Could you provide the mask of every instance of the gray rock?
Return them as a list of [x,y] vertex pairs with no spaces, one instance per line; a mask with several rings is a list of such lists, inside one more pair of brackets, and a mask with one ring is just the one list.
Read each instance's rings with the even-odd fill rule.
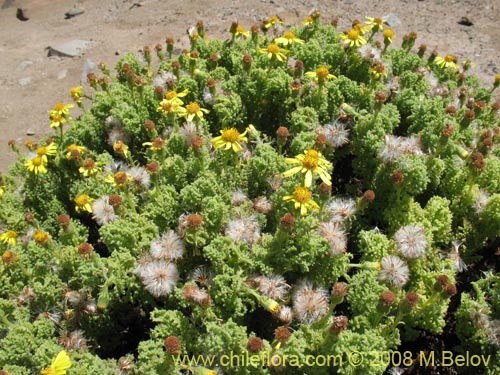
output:
[[53,46],[47,47],[48,51],[48,56],[71,57],[82,56],[87,49],[91,48],[93,42],[89,41],[75,39],[64,43]]
[[31,83],[32,79],[31,77],[24,77],[26,78],[22,78],[18,80],[18,82],[21,86],[25,86]]
[[398,15],[391,13],[382,17],[382,19],[386,20],[386,23],[390,26],[392,27],[401,25],[401,21]]
[[82,14],[86,11],[83,8],[75,6],[75,7],[65,13],[65,19],[68,19]]
[[97,67],[96,64],[89,59],[85,59],[82,70],[82,76],[81,74],[80,84],[83,85],[87,82],[87,77],[88,73],[95,72]]
[[66,69],[64,69],[60,71],[57,76],[57,79],[60,80],[64,79],[67,75],[68,70]]
[[21,63],[20,62],[16,68],[16,71],[23,71],[28,67],[33,64],[33,61],[29,60],[23,60]]
[[27,129],[26,131],[26,135],[28,136],[32,136],[36,134],[36,132],[32,129]]

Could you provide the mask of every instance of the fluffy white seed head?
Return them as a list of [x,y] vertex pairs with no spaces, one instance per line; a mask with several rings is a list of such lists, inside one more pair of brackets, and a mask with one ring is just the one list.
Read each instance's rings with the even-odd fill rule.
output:
[[396,232],[394,237],[399,251],[404,257],[409,258],[417,258],[425,255],[427,245],[427,241],[426,237],[425,230],[421,225],[411,225],[403,226]]
[[329,305],[328,294],[326,290],[322,288],[314,289],[310,283],[305,282],[298,287],[293,296],[294,310],[294,315],[302,322],[306,324],[311,324],[323,317],[328,313]]
[[150,246],[150,252],[153,258],[158,259],[163,259],[169,262],[174,262],[183,257],[185,249],[184,243],[176,233],[172,230],[168,230],[167,232],[162,235],[162,237],[153,241]]
[[398,257],[392,255],[388,255],[383,258],[380,263],[381,269],[380,268],[379,280],[384,281],[397,287],[401,288],[408,282],[409,278],[409,269],[405,262]]

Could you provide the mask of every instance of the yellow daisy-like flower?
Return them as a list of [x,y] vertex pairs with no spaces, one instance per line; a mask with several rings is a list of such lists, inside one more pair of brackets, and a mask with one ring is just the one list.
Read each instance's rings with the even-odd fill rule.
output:
[[285,196],[283,198],[284,201],[293,201],[295,209],[300,209],[300,214],[303,216],[307,215],[308,210],[316,210],[320,208],[318,204],[312,199],[312,193],[307,187],[299,186],[294,189],[293,195]]
[[66,104],[66,105],[62,103],[57,103],[53,106],[55,107],[51,110],[49,110],[49,114],[51,115],[54,114],[58,114],[62,116],[66,116],[69,115],[69,109],[74,107],[74,105],[72,104]]
[[165,99],[163,99],[157,108],[157,112],[161,112],[165,115],[169,115],[179,113],[177,114],[181,114],[186,111],[185,108],[181,106],[182,105],[177,103],[179,102],[172,101]]
[[5,192],[5,188],[4,190],[5,187],[0,185],[0,198],[2,198]]
[[87,194],[80,194],[74,199],[76,212],[86,211],[87,212],[92,213],[92,207],[91,203],[93,202],[93,199],[88,196]]
[[386,44],[387,45],[392,43],[393,39],[395,36],[394,32],[393,32],[392,28],[388,28],[383,31],[384,38],[384,44]]
[[158,137],[151,142],[145,142],[144,141],[143,146],[147,146],[153,151],[158,151],[162,150],[165,146],[165,141],[161,138]]
[[372,75],[375,80],[378,80],[383,77],[387,77],[387,73],[383,64],[379,63],[376,64],[375,64],[369,69],[369,73]]
[[36,152],[38,156],[55,155],[57,152],[57,145],[54,143],[50,143],[50,144],[45,146],[41,146],[36,149]]
[[268,61],[269,60],[277,60],[283,63],[286,59],[285,53],[289,52],[285,49],[281,48],[276,44],[272,43],[266,48],[259,49],[259,52],[267,54]]
[[74,107],[74,105],[70,104],[56,103],[53,109],[48,111],[51,120],[50,127],[53,128],[57,128],[59,127],[72,118],[69,115],[69,109]]
[[212,144],[216,149],[224,147],[225,151],[231,149],[235,152],[239,152],[243,150],[243,148],[239,142],[248,142],[248,138],[245,136],[248,130],[247,128],[241,135],[236,128],[232,127],[233,128],[226,128],[221,130],[221,136],[216,137],[212,139]]
[[307,26],[313,23],[314,22],[314,18],[313,17],[309,15],[310,16],[307,16],[305,20],[301,23],[305,26]]
[[66,158],[69,160],[76,156],[80,156],[80,158],[85,151],[85,147],[83,146],[79,146],[75,144],[72,144],[67,147],[68,152],[66,154]]
[[77,86],[73,88],[71,88],[70,93],[70,94],[72,98],[76,103],[80,103],[81,102],[81,98],[83,94],[82,91],[82,86]]
[[434,61],[439,67],[443,69],[446,68],[451,68],[455,70],[459,70],[459,68],[457,64],[457,57],[453,55],[449,54],[444,57],[439,57],[441,56],[436,57]]
[[165,95],[165,100],[172,103],[179,105],[177,106],[181,106],[185,103],[179,98],[182,98],[188,95],[189,91],[186,89],[181,92],[177,94],[176,90],[172,90],[168,91]]
[[384,25],[386,22],[386,21],[378,17],[372,17],[366,16],[364,17],[368,20],[365,22],[369,28],[368,29],[374,32],[376,32],[382,29],[383,29]]
[[317,173],[323,182],[327,185],[331,186],[331,177],[326,170],[332,168],[332,164],[325,159],[323,157],[320,152],[314,149],[310,149],[294,158],[286,158],[285,161],[288,164],[300,164],[284,173],[284,177],[288,177],[300,172],[305,174],[305,178],[304,187],[310,187],[313,180],[313,174]]
[[59,114],[51,114],[50,117],[50,127],[53,128],[58,128],[68,121],[66,120],[67,119],[63,116]]
[[115,142],[113,146],[114,151],[119,154],[125,156],[123,157],[128,158],[129,153],[128,146],[125,144],[120,140],[119,140]]
[[5,244],[7,244],[12,246],[16,244],[17,242],[17,231],[13,230],[9,230],[1,234],[0,235],[0,241]]
[[236,38],[243,38],[247,39],[250,35],[250,32],[246,30],[243,26],[239,25],[236,27],[236,31],[235,34],[234,34]]
[[82,166],[79,169],[79,173],[86,177],[97,174],[100,170],[98,163],[96,163],[93,159],[89,158],[84,161]]
[[294,32],[290,31],[286,31],[282,37],[278,38],[275,39],[275,43],[280,44],[286,47],[295,43],[303,44],[304,40],[297,38]]
[[277,24],[283,24],[283,21],[277,16],[271,16],[265,24],[264,22],[264,28],[267,30],[271,28],[273,26]]
[[360,30],[353,28],[346,34],[341,35],[340,38],[343,40],[344,44],[348,45],[350,47],[359,47],[367,43],[367,41]]
[[336,79],[336,76],[330,74],[328,67],[321,65],[316,71],[306,72],[304,76],[312,78],[317,82],[319,83],[323,83],[327,80]]
[[47,173],[47,157],[45,156],[38,156],[38,155],[26,161],[24,165],[27,167],[28,171],[34,173],[35,175],[39,174],[43,174]]
[[63,350],[53,359],[51,365],[45,369],[41,370],[41,375],[64,375],[68,372],[66,370],[71,367],[71,362],[69,357],[67,353]]
[[127,185],[132,181],[132,177],[128,173],[121,171],[118,172],[114,174],[115,175],[110,174],[105,178],[105,182],[109,183],[113,185],[113,187],[117,187],[121,188]]
[[200,108],[200,107],[196,102],[192,102],[185,107],[185,112],[181,112],[178,116],[183,117],[185,116],[188,122],[192,122],[195,117],[199,120],[203,120],[204,113],[206,114],[210,112],[206,109]]
[[32,234],[33,239],[37,244],[42,245],[46,244],[50,239],[50,235],[46,232],[40,229],[37,229],[33,235]]

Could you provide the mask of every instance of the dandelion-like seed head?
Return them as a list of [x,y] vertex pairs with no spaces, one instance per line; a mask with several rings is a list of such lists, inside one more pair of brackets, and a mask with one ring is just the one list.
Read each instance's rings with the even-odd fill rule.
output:
[[405,262],[398,257],[391,255],[383,257],[380,263],[380,269],[379,280],[384,281],[397,287],[401,288],[408,282],[409,278],[409,269]]
[[203,265],[202,266],[196,267],[192,272],[189,279],[199,284],[199,285],[207,287],[210,286],[214,277],[215,276],[213,271],[207,267]]
[[305,282],[298,287],[293,296],[294,308],[294,314],[302,323],[311,324],[323,317],[328,313],[329,306],[328,295],[327,291],[322,288],[314,289],[310,283]]
[[399,251],[404,257],[409,258],[416,258],[425,255],[427,245],[427,241],[426,237],[425,230],[421,225],[409,225],[399,228],[394,237]]
[[146,290],[155,297],[167,296],[172,292],[179,278],[179,274],[176,266],[163,260],[154,260],[144,266],[140,271],[140,275],[139,275]]
[[92,207],[92,211],[94,215],[93,217],[100,226],[104,225],[109,223],[117,219],[118,215],[115,214],[114,207],[110,202],[110,196],[104,196],[100,198],[93,202]]
[[271,274],[272,275],[261,276],[255,277],[253,280],[257,283],[257,287],[260,293],[272,299],[280,301],[285,301],[287,297],[290,290],[291,286],[287,284],[283,276],[279,275]]
[[205,291],[201,289],[196,285],[186,285],[183,291],[184,297],[187,301],[192,302],[199,305],[204,306],[210,305],[212,302],[210,295]]
[[337,222],[341,223],[355,214],[357,208],[356,201],[350,198],[345,198],[337,197],[327,204],[327,210],[328,216],[332,222]]
[[254,244],[260,237],[260,226],[255,216],[251,216],[244,218],[238,218],[230,220],[225,230],[225,235],[231,238],[235,242],[243,242],[250,246]]
[[167,232],[162,235],[162,237],[153,241],[150,246],[150,252],[154,259],[163,259],[169,262],[174,262],[182,258],[185,251],[185,247],[184,243],[180,237],[172,230],[168,230]]
[[331,255],[336,256],[345,253],[347,248],[347,238],[344,230],[341,224],[337,222],[324,222],[319,224],[319,233],[328,240],[331,247]]

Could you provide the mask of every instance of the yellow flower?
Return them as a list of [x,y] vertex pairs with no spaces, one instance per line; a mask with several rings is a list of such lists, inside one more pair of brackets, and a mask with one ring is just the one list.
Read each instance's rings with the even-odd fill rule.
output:
[[123,157],[128,158],[129,153],[128,146],[125,144],[120,140],[119,140],[115,142],[113,146],[114,151],[119,154],[125,156]]
[[158,137],[151,142],[145,142],[144,141],[143,146],[149,146],[151,151],[159,151],[163,149],[165,145],[165,141],[161,138]]
[[53,359],[51,365],[43,370],[41,370],[41,375],[64,375],[68,372],[66,370],[71,367],[71,362],[69,357],[65,350],[59,352],[57,356]]
[[69,114],[69,109],[74,107],[74,105],[72,104],[68,104],[66,105],[62,103],[57,103],[54,105],[54,109],[49,111],[49,114],[58,114],[62,116],[70,115]]
[[14,246],[17,242],[17,231],[13,230],[9,230],[1,234],[0,235],[0,241],[6,244]]
[[75,208],[76,212],[86,211],[90,213],[92,213],[92,207],[91,202],[92,204],[93,199],[91,198],[86,194],[82,194],[77,196],[74,200],[75,204]]
[[286,158],[285,161],[288,164],[299,164],[299,166],[294,167],[284,173],[284,177],[288,177],[300,172],[305,174],[305,180],[304,187],[310,187],[312,183],[314,173],[317,173],[324,183],[330,186],[331,184],[331,177],[326,170],[332,168],[332,164],[325,159],[323,157],[320,152],[314,149],[310,149],[294,158]]
[[293,195],[285,196],[283,198],[284,201],[293,201],[295,209],[300,209],[300,214],[303,216],[307,215],[308,209],[312,210],[316,210],[320,208],[318,204],[312,199],[312,194],[307,187],[299,186],[294,189]]
[[54,143],[50,143],[50,144],[46,146],[42,146],[38,147],[36,151],[37,155],[42,157],[48,155],[55,155],[57,152],[57,145]]
[[284,22],[277,16],[272,16],[272,17],[268,19],[268,21],[264,24],[264,28],[267,30],[271,28],[273,26],[277,24],[281,24]]
[[248,138],[245,136],[248,130],[247,128],[244,132],[240,134],[236,128],[232,127],[233,128],[226,128],[221,130],[221,136],[216,137],[212,139],[212,144],[216,149],[224,147],[226,151],[227,150],[231,149],[235,152],[239,152],[243,150],[243,148],[239,142],[248,142]]
[[131,177],[128,173],[121,171],[118,172],[114,175],[110,174],[105,178],[105,182],[112,184],[115,187],[119,187],[119,188],[123,187],[131,182],[132,178]]
[[80,103],[81,102],[82,92],[82,86],[76,86],[70,90],[70,94],[72,98],[76,103]]
[[195,117],[199,120],[203,120],[204,113],[208,113],[210,112],[206,109],[200,108],[200,107],[196,102],[192,102],[185,107],[185,112],[182,112],[178,115],[181,117],[185,116],[188,122],[192,122]]
[[56,103],[54,107],[54,109],[48,111],[50,118],[51,122],[50,127],[53,128],[57,128],[61,126],[63,124],[72,119],[69,115],[69,109],[74,107],[74,105],[72,104],[68,104],[66,105],[62,103]]
[[452,68],[455,70],[459,70],[459,68],[457,64],[456,65],[457,59],[457,57],[453,55],[449,54],[444,57],[444,58],[439,56],[435,58],[435,62],[439,67],[443,69],[446,68]]
[[40,174],[38,173],[43,174],[47,173],[47,168],[46,170],[47,162],[47,157],[45,156],[38,156],[38,155],[26,161],[24,165],[27,167],[28,171],[34,173],[35,175]]
[[378,17],[372,18],[374,17],[365,16],[365,18],[369,21],[365,22],[369,28],[367,29],[369,30],[373,30],[371,31],[376,32],[382,29],[383,29],[384,25],[386,22],[386,21]]
[[275,43],[280,44],[286,47],[287,46],[292,44],[295,43],[303,44],[305,40],[300,39],[295,36],[294,32],[290,31],[286,31],[282,37],[278,38],[275,39]]
[[85,147],[76,145],[77,144],[71,144],[71,145],[67,147],[68,153],[67,151],[66,158],[69,160],[75,157],[76,156],[81,157],[85,150]]
[[387,77],[387,73],[383,64],[379,63],[376,63],[369,69],[369,73],[372,75],[375,80],[379,80],[382,77]]
[[336,76],[333,75],[329,73],[329,69],[325,66],[321,65],[316,71],[312,72],[306,72],[305,75],[307,77],[313,78],[315,81],[322,84],[323,83],[327,80],[336,79]]
[[314,22],[314,18],[313,17],[309,15],[310,16],[307,16],[305,20],[301,23],[305,26],[307,26],[313,23]]
[[246,30],[243,26],[239,25],[236,28],[235,37],[240,38],[245,38],[245,39],[249,37],[250,36],[250,32]]
[[157,112],[161,112],[166,115],[178,113],[181,114],[185,112],[185,108],[181,106],[182,105],[177,102],[168,100],[167,99],[163,99],[157,108]]
[[384,42],[386,45],[392,43],[392,39],[396,36],[395,35],[392,29],[392,28],[388,28],[383,32],[384,38]]
[[35,242],[40,245],[44,245],[45,244],[49,241],[50,237],[48,233],[40,229],[37,229],[33,236],[32,236]]
[[165,95],[165,99],[169,102],[174,103],[180,106],[181,106],[185,103],[179,98],[182,98],[188,95],[189,91],[186,89],[181,92],[177,94],[176,90],[172,90],[168,91]]
[[344,43],[350,47],[359,47],[367,43],[367,41],[360,30],[353,28],[346,34],[341,35],[340,38],[343,39]]
[[79,169],[79,173],[80,173],[85,177],[89,177],[87,176],[93,175],[99,172],[100,170],[97,163],[93,160],[93,159],[89,158],[84,161],[82,166]]
[[274,44],[270,44],[267,48],[258,49],[260,53],[266,53],[267,55],[268,60],[272,60],[276,59],[281,62],[283,62],[287,59],[285,55],[288,51],[284,49],[273,43]]
[[2,198],[5,192],[5,188],[4,190],[5,187],[0,185],[0,198]]

